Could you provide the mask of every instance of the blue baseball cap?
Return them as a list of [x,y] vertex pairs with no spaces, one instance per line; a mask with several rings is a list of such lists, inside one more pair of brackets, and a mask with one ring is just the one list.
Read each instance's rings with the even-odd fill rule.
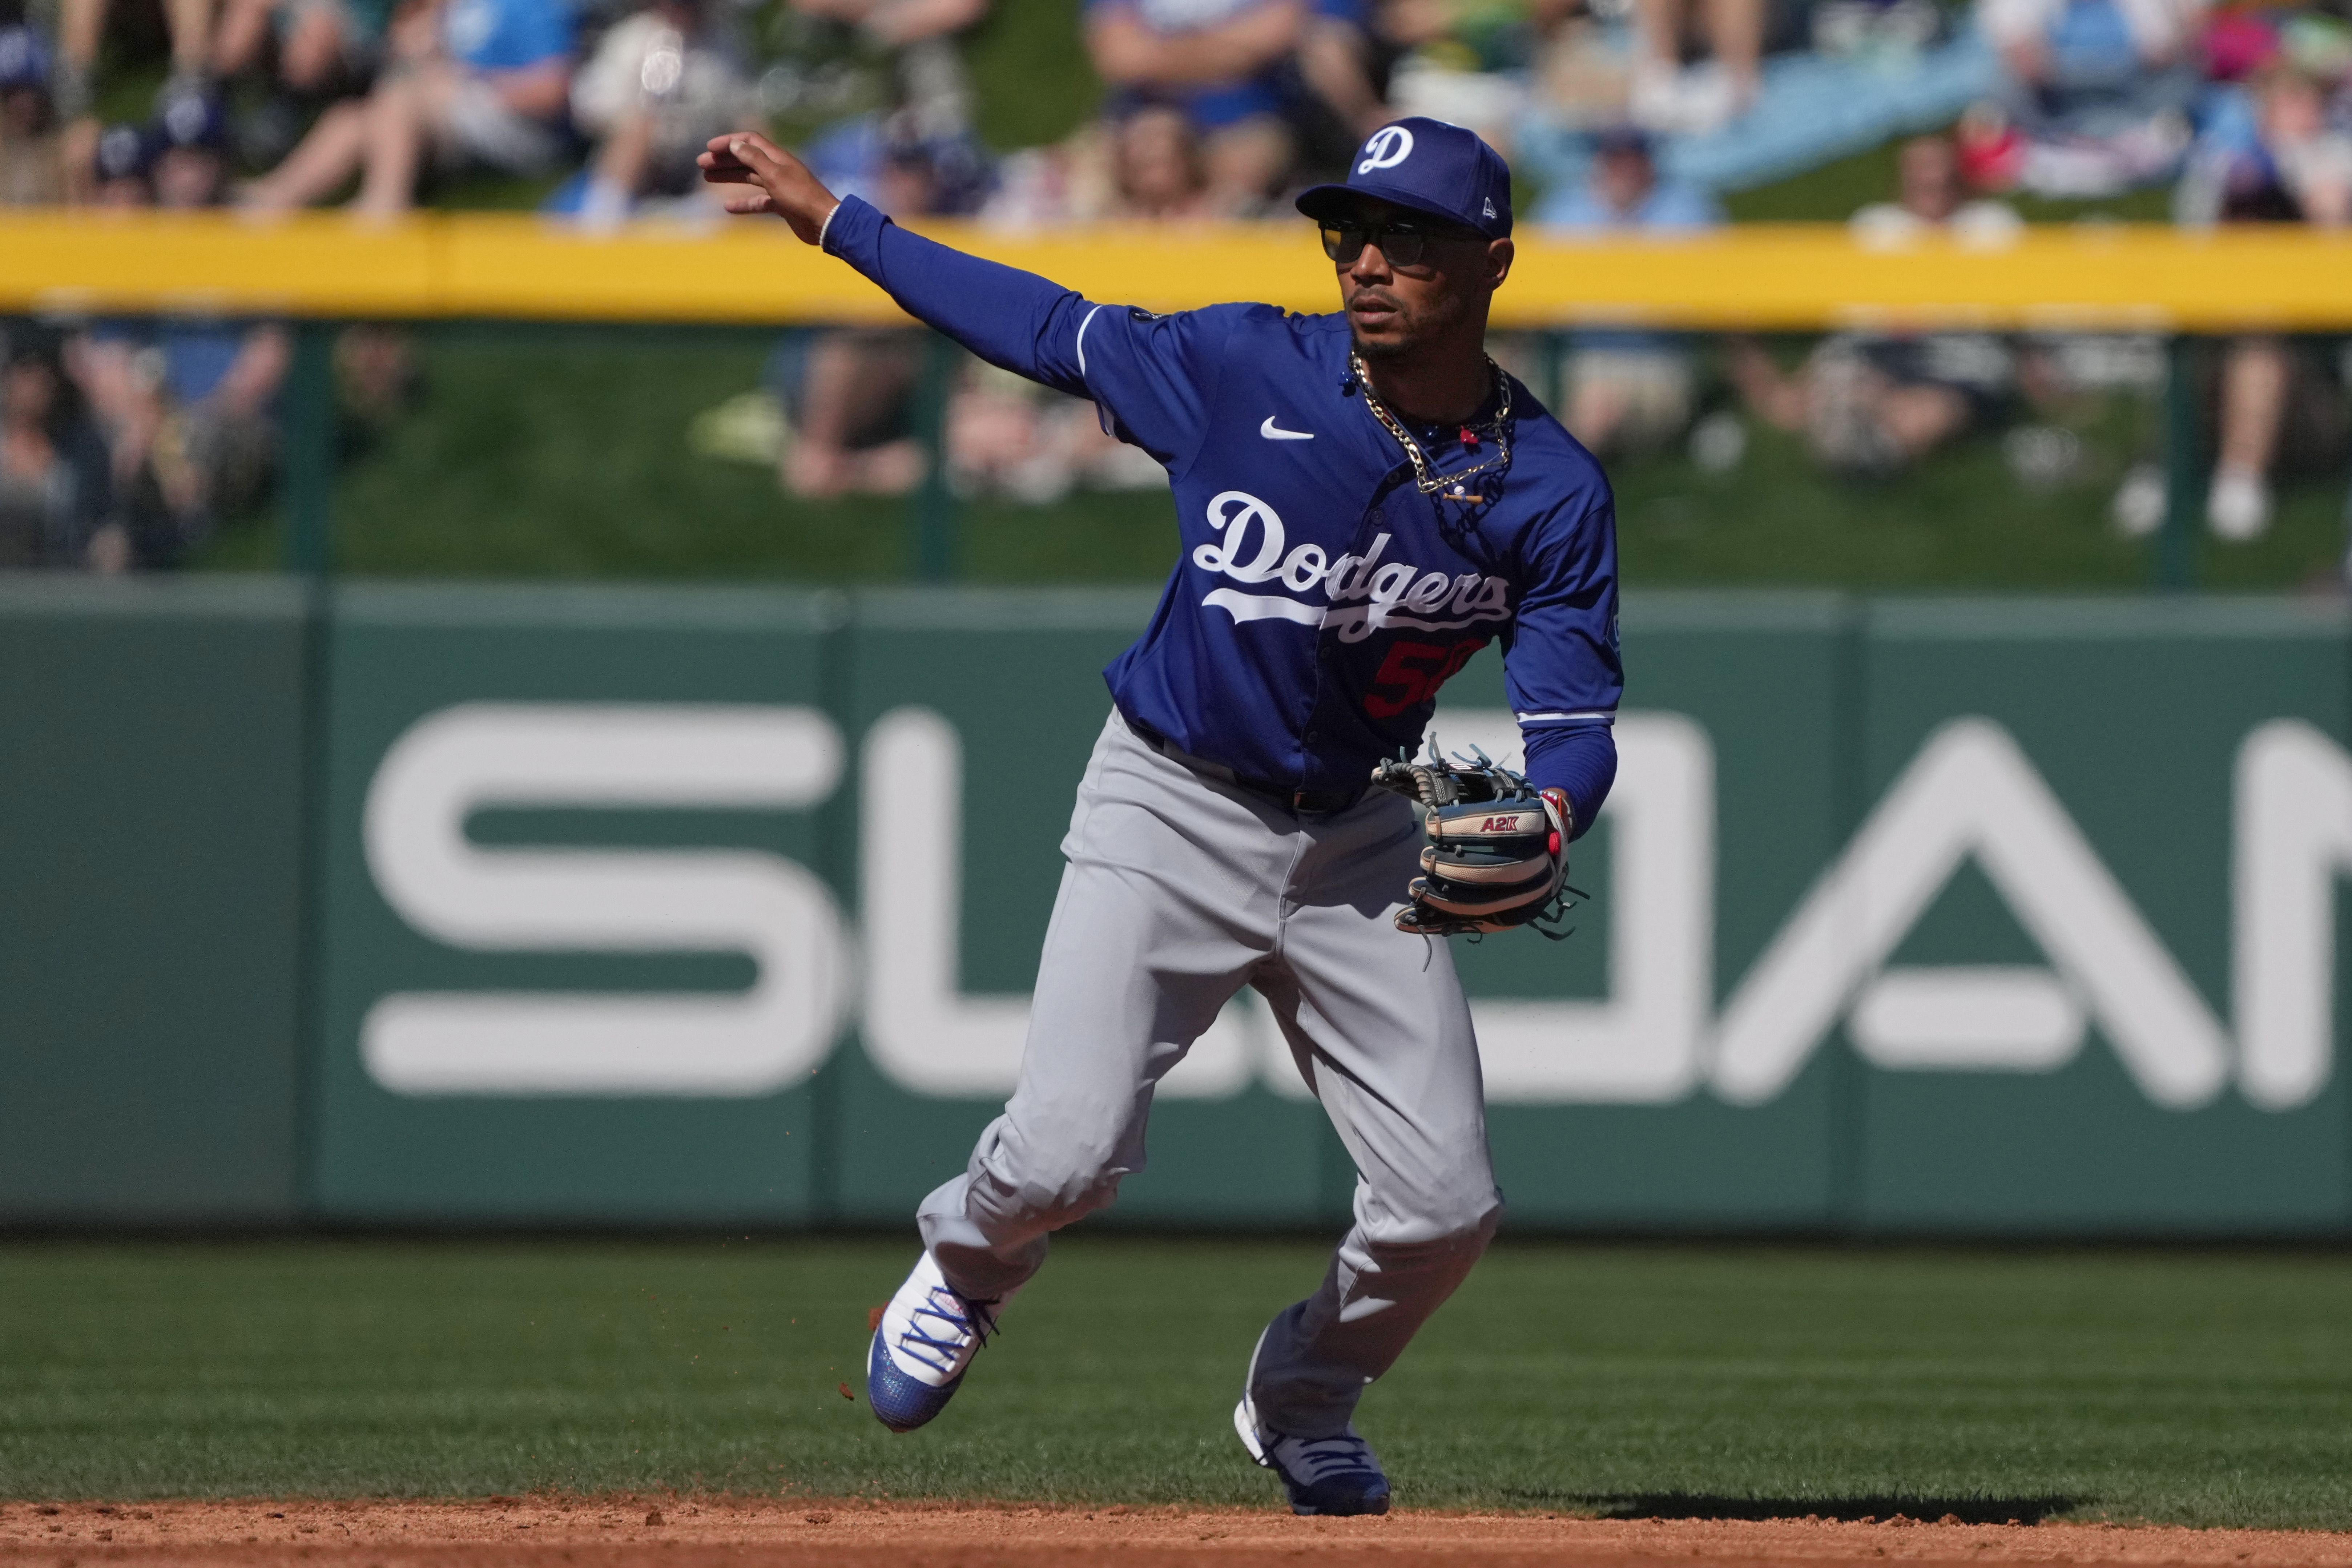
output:
[[0,26],[0,92],[27,89],[47,89],[50,80],[51,62],[49,52],[40,35],[26,26]]
[[152,138],[138,125],[119,122],[107,128],[97,141],[93,155],[94,176],[101,183],[122,179],[142,178],[150,173],[158,149]]
[[184,83],[171,83],[159,93],[148,134],[159,150],[195,150],[217,152],[226,148],[227,138],[226,118],[219,97],[203,89]]
[[1472,131],[1426,117],[1407,117],[1379,128],[1356,151],[1345,183],[1314,186],[1297,197],[1297,211],[1318,220],[1344,211],[1354,199],[1371,198],[1437,216],[1496,239],[1509,235],[1512,227],[1508,169],[1501,156]]

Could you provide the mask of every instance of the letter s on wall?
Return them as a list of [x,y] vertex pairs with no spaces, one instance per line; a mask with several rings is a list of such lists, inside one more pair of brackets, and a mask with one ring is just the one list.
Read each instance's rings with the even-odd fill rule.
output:
[[465,703],[426,716],[386,752],[368,792],[362,822],[367,863],[387,904],[420,933],[477,952],[746,952],[759,968],[744,993],[453,992],[390,994],[372,1006],[362,1026],[362,1061],[379,1085],[409,1095],[758,1096],[803,1078],[832,1049],[851,996],[849,944],[831,893],[804,868],[773,854],[737,849],[483,848],[466,837],[467,817],[490,806],[802,809],[830,795],[841,777],[844,744],[833,721],[813,707]]

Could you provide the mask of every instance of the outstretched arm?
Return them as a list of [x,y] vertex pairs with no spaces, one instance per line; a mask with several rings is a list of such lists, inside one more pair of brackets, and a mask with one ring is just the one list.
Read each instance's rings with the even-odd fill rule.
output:
[[728,211],[744,215],[771,214],[783,218],[799,238],[841,258],[883,288],[908,313],[935,327],[992,363],[1076,395],[1093,396],[1084,382],[1083,340],[1087,321],[1095,309],[1079,295],[1033,274],[975,258],[904,231],[862,200],[835,198],[800,161],[756,132],[739,132],[713,138],[698,159],[706,182],[733,187],[723,197]]

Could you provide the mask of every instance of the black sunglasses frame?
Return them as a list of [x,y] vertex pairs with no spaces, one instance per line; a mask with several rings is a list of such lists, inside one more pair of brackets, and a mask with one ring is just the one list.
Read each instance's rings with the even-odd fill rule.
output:
[[1368,246],[1377,246],[1391,267],[1409,268],[1424,264],[1432,242],[1482,240],[1484,237],[1434,221],[1411,218],[1362,223],[1353,219],[1328,218],[1318,220],[1326,256],[1339,266],[1352,266]]

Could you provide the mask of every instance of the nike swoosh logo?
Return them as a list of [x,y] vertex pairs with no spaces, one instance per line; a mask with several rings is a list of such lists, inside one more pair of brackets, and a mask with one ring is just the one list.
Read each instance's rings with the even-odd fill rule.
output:
[[1314,433],[1295,431],[1280,428],[1275,422],[1276,416],[1268,416],[1261,426],[1259,433],[1262,437],[1270,440],[1309,440],[1315,438]]

